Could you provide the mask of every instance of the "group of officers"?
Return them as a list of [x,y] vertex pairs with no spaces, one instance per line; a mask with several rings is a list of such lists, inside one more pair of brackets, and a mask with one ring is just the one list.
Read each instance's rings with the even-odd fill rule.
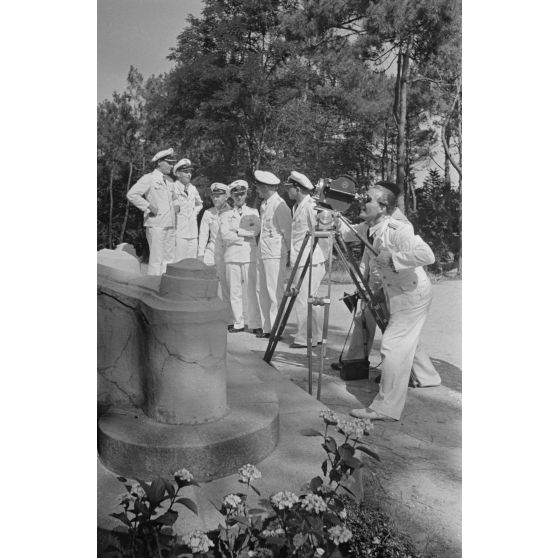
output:
[[[254,173],[255,188],[263,201],[259,211],[246,205],[249,184],[243,178],[227,184],[217,182],[210,185],[213,207],[205,210],[199,228],[197,217],[203,206],[198,190],[191,182],[193,166],[188,158],[177,160],[172,148],[158,152],[152,159],[156,169],[142,177],[127,193],[128,200],[144,213],[144,224],[150,251],[148,274],[161,275],[168,264],[187,258],[197,258],[208,265],[215,265],[223,300],[230,305],[234,321],[228,327],[230,333],[247,331],[259,338],[269,338],[284,293],[288,259],[294,267],[293,284],[297,284],[313,245],[307,241],[303,254],[299,256],[307,232],[316,229],[317,213],[312,195],[315,186],[304,174],[292,170],[287,182],[289,198],[295,202],[292,211],[277,191],[281,180],[271,172],[258,169]],[[355,227],[367,237],[377,255],[365,249],[361,264],[363,275],[373,289],[383,288],[388,303],[390,319],[382,338],[381,352],[384,358],[379,392],[369,407],[350,411],[352,416],[374,420],[400,420],[412,368],[418,387],[438,386],[441,380],[430,359],[418,342],[432,299],[430,282],[422,266],[435,262],[432,250],[414,231],[412,225],[397,208],[397,186],[387,182],[381,182],[368,189],[366,201],[361,204],[362,223]],[[309,265],[293,307],[297,328],[290,348],[307,348],[308,293],[315,296],[326,272],[325,261],[331,248],[327,238],[320,238],[313,251]],[[355,326],[346,359],[362,358],[364,349],[371,350],[377,323],[364,303],[355,320]],[[312,347],[322,343],[322,307],[312,306]],[[346,240],[356,240],[355,231],[340,223],[339,227]],[[368,338],[363,344],[363,331],[368,333]]]

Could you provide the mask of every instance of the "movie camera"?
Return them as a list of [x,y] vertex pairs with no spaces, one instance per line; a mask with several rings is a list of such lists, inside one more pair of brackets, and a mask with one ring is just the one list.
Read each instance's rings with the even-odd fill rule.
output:
[[315,189],[312,197],[316,200],[317,204],[321,207],[343,213],[347,212],[355,202],[360,204],[365,203],[370,200],[368,194],[359,192],[359,188],[355,180],[351,177],[347,175],[342,175],[335,179],[327,178],[321,178],[315,186]]

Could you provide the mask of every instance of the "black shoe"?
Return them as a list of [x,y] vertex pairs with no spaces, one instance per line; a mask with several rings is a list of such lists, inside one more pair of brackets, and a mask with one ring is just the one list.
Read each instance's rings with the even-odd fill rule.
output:
[[263,337],[263,329],[261,328],[255,328],[250,331],[257,336],[255,337]]
[[227,330],[230,331],[234,328],[234,325],[232,324],[228,325],[227,326]]
[[270,338],[270,333],[264,333],[262,329],[259,329],[256,334],[255,336],[258,338]]
[[333,362],[332,364],[331,362],[331,367],[333,370],[340,371],[342,368],[342,363],[338,362]]
[[228,330],[230,331],[228,332],[233,333],[243,332],[246,330],[243,328],[234,328],[234,326]]

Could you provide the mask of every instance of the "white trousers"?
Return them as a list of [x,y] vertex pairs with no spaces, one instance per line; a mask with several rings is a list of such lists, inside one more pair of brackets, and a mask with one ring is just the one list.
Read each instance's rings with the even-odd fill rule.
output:
[[[370,354],[375,336],[376,326],[376,322],[367,306],[356,314],[354,322],[354,328],[349,341],[349,346],[343,357],[343,361],[368,358]],[[420,387],[424,387],[432,385],[438,385],[437,374],[429,357],[423,348],[419,340],[412,363],[412,369]],[[363,316],[365,317],[368,336],[367,352],[365,355],[364,346],[364,321]]]
[[[257,299],[256,291],[257,273],[257,265],[255,261],[244,263],[225,263],[225,274],[230,300],[230,304],[234,319],[234,328],[236,329],[245,327],[244,318],[244,310],[246,311],[246,316],[247,324],[249,329],[261,328],[261,321]],[[243,299],[243,294],[248,307],[244,308]]]
[[172,228],[146,227],[146,235],[150,251],[149,261],[147,275],[162,275],[166,270],[167,264],[175,262],[175,230]]
[[[307,342],[307,324],[308,302],[308,290],[310,270],[309,266],[293,306],[293,310],[296,318],[297,326],[294,342],[305,345]],[[323,315],[323,307],[312,306],[312,345],[322,341]],[[322,280],[325,275],[325,266],[323,262],[320,264],[312,265],[312,275],[311,292],[312,296],[316,296],[319,287]],[[296,286],[298,280],[304,267],[299,267],[294,277],[293,286]]]
[[278,312],[278,307],[284,294],[285,284],[286,258],[274,258],[272,259],[258,259],[256,291],[260,311],[263,333],[270,333]]
[[186,258],[192,258],[196,260],[197,256],[198,238],[181,238],[177,237],[176,240],[175,261],[177,262],[182,260]]
[[422,387],[441,385],[441,379],[424,350],[418,346],[420,333],[425,322],[432,300],[430,296],[423,304],[417,307],[401,310],[391,314],[388,325],[383,335],[381,347],[381,351],[384,358],[379,392],[369,407],[377,412],[395,419],[399,421],[405,402],[411,370],[412,366],[419,382]]

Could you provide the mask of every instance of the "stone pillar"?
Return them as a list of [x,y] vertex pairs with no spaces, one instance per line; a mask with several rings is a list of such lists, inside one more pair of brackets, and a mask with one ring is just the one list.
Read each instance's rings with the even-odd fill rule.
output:
[[146,329],[147,382],[145,394],[144,410],[149,417],[159,422],[170,424],[198,424],[219,419],[227,413],[226,375],[227,307],[217,296],[218,282],[213,268],[193,259],[187,259],[168,266],[162,277],[158,296],[143,297],[140,306]]

